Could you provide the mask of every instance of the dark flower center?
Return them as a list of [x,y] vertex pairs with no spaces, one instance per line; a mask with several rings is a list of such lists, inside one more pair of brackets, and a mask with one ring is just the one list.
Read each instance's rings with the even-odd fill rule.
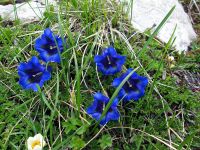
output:
[[52,56],[53,55],[58,53],[58,48],[60,51],[62,47],[59,47],[55,44],[58,44],[56,42],[58,41],[54,41],[56,40],[56,36],[55,38],[54,36],[55,39],[55,40],[53,40],[51,39],[47,36],[45,37],[47,41],[47,44],[43,45],[42,46],[43,49],[47,51],[48,55]]
[[[105,102],[98,101],[97,107],[96,108],[96,112],[101,113],[102,114],[104,109],[107,104],[103,103]],[[108,111],[108,112],[112,112],[113,111],[111,107],[110,107]]]
[[35,75],[30,76],[29,82],[30,81],[32,83],[39,83],[41,81],[42,75],[44,73],[40,72]]
[[116,62],[119,60],[117,58],[113,58],[112,56],[107,55],[106,58],[101,61],[101,62],[104,66],[106,69],[107,69],[111,67],[117,67]]
[[58,49],[56,45],[57,44],[51,44],[53,43],[49,44],[51,43],[44,45],[41,47],[47,51],[48,55],[50,55],[50,56],[58,53]]
[[96,108],[96,112],[101,113],[103,112],[104,107],[104,103],[100,101],[99,100]]
[[25,72],[29,77],[29,82],[32,83],[39,83],[41,80],[43,73],[42,71],[41,73],[41,71],[37,69],[36,70],[30,69],[32,70],[26,70]]
[[129,80],[125,83],[123,87],[127,94],[128,93],[131,91],[138,91],[138,89],[136,85],[138,84],[139,80],[137,79],[133,79]]

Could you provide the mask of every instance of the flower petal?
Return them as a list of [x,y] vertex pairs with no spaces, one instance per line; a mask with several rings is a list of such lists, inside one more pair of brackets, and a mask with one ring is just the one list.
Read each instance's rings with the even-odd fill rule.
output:
[[95,63],[99,63],[103,60],[101,59],[104,59],[104,57],[100,55],[96,55],[94,58]]
[[42,150],[43,149],[42,146],[36,145],[33,150]]
[[66,39],[62,40],[63,39],[59,37],[52,32],[50,28],[48,28],[44,30],[44,32],[41,37],[36,40],[35,47],[36,51],[37,51],[41,54],[39,55],[42,60],[46,62],[55,62],[60,63],[61,59],[59,54],[63,52],[63,44],[67,45],[66,44]]
[[95,113],[95,111],[97,107],[97,102],[98,104],[97,100],[94,100],[93,104],[87,108],[86,112],[91,115],[91,114]]
[[123,101],[124,100],[127,94],[125,90],[122,88],[121,88],[118,94],[118,96],[121,100],[123,97]]
[[112,81],[112,86],[117,87],[120,85],[123,80],[122,78],[115,78],[113,82]]
[[[137,100],[143,96],[144,96],[145,92],[145,89],[148,83],[148,79],[146,77],[140,76],[135,72],[134,72],[128,80],[128,83],[125,83],[120,90],[118,94],[119,99],[120,98],[123,98],[124,101]],[[133,72],[133,69],[131,68],[127,70],[126,73],[122,74],[119,78],[114,79],[113,83],[111,84],[115,87],[118,87],[121,83],[132,70]]]
[[27,63],[31,63],[31,64],[36,66],[40,65],[39,60],[36,56],[32,56],[31,60]]
[[44,30],[44,34],[45,36],[53,41],[54,41],[55,37],[56,38],[50,28],[48,28]]
[[113,102],[111,106],[112,109],[115,109],[118,105],[119,99],[116,97]]
[[37,84],[41,87],[42,87],[45,81],[49,80],[51,76],[50,71],[50,67],[48,67],[47,66],[48,70],[46,70],[46,66],[40,64],[40,63],[37,57],[35,56],[34,56],[26,63],[21,63],[18,68],[18,73],[20,78],[19,79],[19,84],[25,89],[32,89],[34,91],[38,91]]
[[98,69],[98,71],[102,72],[105,75],[113,75],[122,70],[122,66],[125,62],[125,58],[127,57],[123,56],[122,56],[118,54],[117,54],[116,50],[111,46],[103,50],[102,54],[101,55],[97,55],[94,57],[94,61],[96,62]]
[[122,66],[122,64],[123,66],[126,60],[126,57],[125,56],[121,56],[120,54],[119,59],[119,61],[117,61],[117,64]]
[[107,48],[108,51],[111,56],[114,55],[118,54],[117,53],[115,49],[111,46]]
[[32,150],[32,146],[31,146],[34,140],[34,138],[33,137],[29,137],[27,140],[27,144],[28,150]]
[[118,120],[120,116],[118,111],[116,110],[109,112],[108,113],[106,116],[106,120],[107,122],[111,120]]
[[110,99],[99,92],[98,92],[94,94],[94,99],[98,100],[99,101],[108,102],[109,100]]
[[129,100],[127,101],[131,100],[135,100],[136,101],[144,95],[145,94],[141,91],[132,91],[128,93],[126,97],[126,100]]
[[101,115],[100,113],[94,113],[90,115],[92,116],[92,117],[98,121],[100,119]]

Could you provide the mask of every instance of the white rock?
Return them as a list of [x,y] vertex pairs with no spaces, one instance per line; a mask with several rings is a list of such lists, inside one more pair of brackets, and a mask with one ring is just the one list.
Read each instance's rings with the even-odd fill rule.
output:
[[[131,22],[134,28],[135,28],[141,32],[143,32],[147,29],[151,28],[155,25],[156,25],[155,29],[164,18],[173,6],[177,6],[176,7],[173,13],[166,23],[162,28],[157,36],[160,40],[166,43],[167,43],[171,36],[177,24],[177,28],[175,34],[176,40],[174,44],[175,48],[180,52],[185,51],[189,48],[188,47],[193,40],[197,38],[197,36],[193,28],[188,15],[184,12],[184,10],[182,6],[178,1],[179,0],[133,0],[132,10],[132,13],[130,10],[129,16],[132,16]],[[121,0],[119,1],[129,3],[129,6],[131,6],[130,3],[132,0]],[[127,6],[126,9],[128,8]]]
[[[13,21],[17,18],[16,17],[21,20],[21,21],[25,23],[30,22],[39,21],[43,16],[44,11],[45,13],[45,5],[43,5],[45,0],[42,0],[34,1],[33,0],[27,3],[28,2],[17,4],[15,6],[11,4],[7,5],[0,5],[0,16],[1,16],[3,20],[8,20]],[[48,0],[48,4],[55,4],[55,1],[53,0]]]

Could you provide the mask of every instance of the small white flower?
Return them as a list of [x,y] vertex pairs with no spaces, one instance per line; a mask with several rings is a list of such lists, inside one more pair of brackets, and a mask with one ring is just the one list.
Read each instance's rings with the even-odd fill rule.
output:
[[46,141],[45,143],[43,136],[41,134],[37,134],[33,137],[29,137],[27,141],[28,150],[42,150],[43,148],[46,144]]
[[173,62],[174,61],[174,57],[172,56],[168,56],[167,59],[169,62]]
[[174,68],[175,66],[176,65],[172,64],[171,63],[170,68]]

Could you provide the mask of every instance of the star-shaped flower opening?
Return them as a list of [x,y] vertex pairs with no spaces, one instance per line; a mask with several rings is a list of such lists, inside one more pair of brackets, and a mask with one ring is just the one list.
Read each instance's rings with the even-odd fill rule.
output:
[[126,57],[118,54],[114,48],[113,47],[109,47],[107,48],[103,51],[102,55],[96,55],[94,59],[95,63],[97,64],[98,70],[104,74],[105,75],[112,75],[116,73],[121,71],[122,69],[123,64],[125,63]]
[[49,80],[51,77],[51,73],[50,75],[51,69],[51,67],[47,67],[43,65],[41,65],[37,57],[35,56],[34,56],[26,63],[20,63],[19,67],[18,68],[18,73],[20,78],[19,80],[19,84],[25,89],[33,89],[31,90],[36,91],[38,90],[37,86],[38,84],[41,88],[43,86],[44,82]]
[[[134,72],[129,79],[128,79],[120,90],[118,94],[118,97],[123,99],[125,101],[135,100],[136,101],[143,96],[144,96],[146,87],[148,83],[148,79],[146,77],[140,76],[135,72]],[[133,69],[128,69],[126,73],[122,74],[119,78],[114,79],[113,83],[111,84],[115,87],[118,87],[121,83],[126,77]]]
[[66,43],[65,38],[63,42],[62,38],[54,34],[51,30],[52,29],[46,28],[48,29],[45,29],[43,34],[37,39],[35,43],[35,47],[36,51],[38,51],[40,55],[39,55],[42,60],[46,62],[55,62],[60,63],[61,60],[60,55],[63,52],[65,41]]
[[[92,116],[92,117],[98,121],[99,121],[100,118],[103,112],[105,107],[108,103],[109,102],[109,98],[100,93],[96,93],[95,95],[94,93],[94,100],[92,105],[87,108],[87,113]],[[117,107],[118,103],[118,99],[116,98],[113,102],[111,106],[106,114],[102,119],[100,122],[101,125],[104,125],[111,120],[118,120],[119,118],[119,113]]]

